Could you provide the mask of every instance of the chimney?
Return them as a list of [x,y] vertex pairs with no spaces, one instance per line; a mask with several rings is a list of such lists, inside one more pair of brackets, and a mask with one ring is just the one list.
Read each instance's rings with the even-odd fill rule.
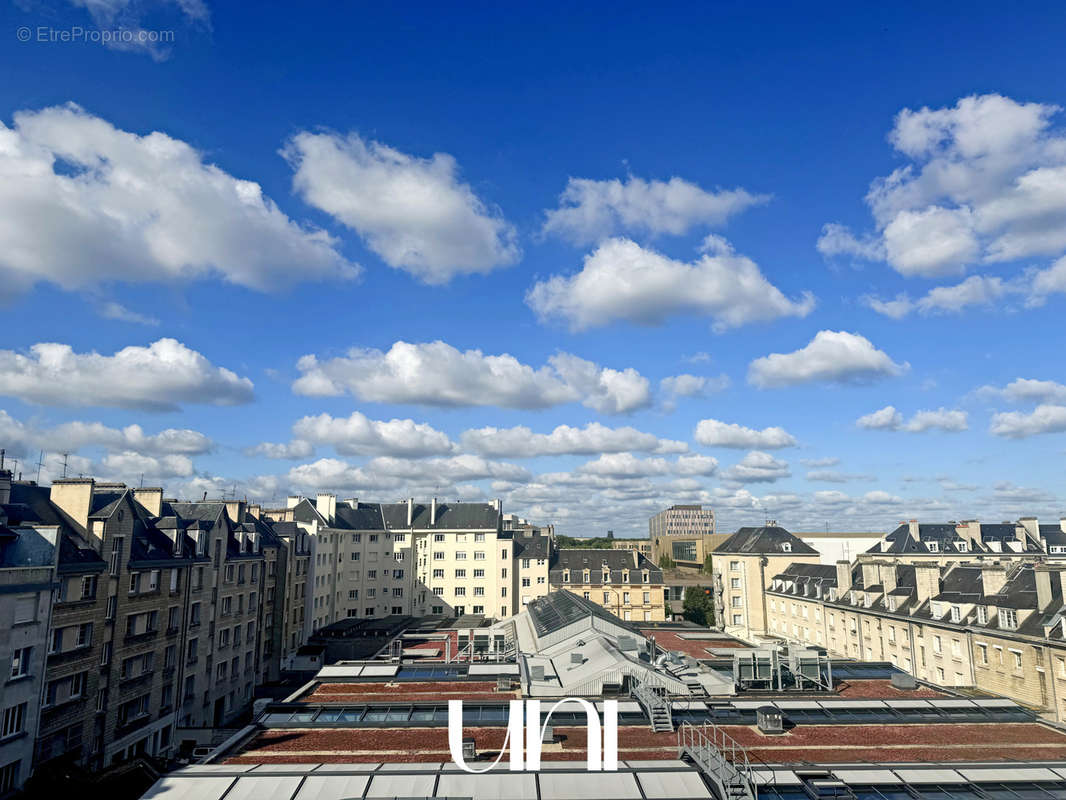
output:
[[982,579],[983,591],[986,596],[997,594],[1001,591],[1006,582],[1007,571],[1005,566],[997,562],[993,562],[982,566]]
[[316,510],[326,519],[327,525],[332,526],[334,522],[336,513],[336,496],[328,493],[318,493],[316,496]]
[[134,488],[134,499],[149,512],[151,516],[158,517],[162,515],[162,501],[163,489],[159,487]]
[[232,500],[225,503],[227,514],[232,522],[237,523],[244,522],[245,501]]
[[868,590],[879,583],[879,565],[875,562],[863,562],[861,566],[862,570],[864,588]]
[[500,498],[495,498],[491,504],[493,508],[499,512],[502,512],[502,503]]
[[1066,517],[1062,517],[1061,519],[1060,517],[1060,530],[1065,533],[1066,533]]
[[407,525],[408,527],[412,526],[413,522],[414,510],[414,498],[408,498],[407,505]]
[[970,544],[971,550],[978,550],[981,543],[982,543],[981,526],[980,522],[976,520],[967,520],[960,523],[956,526],[956,531],[959,536]]
[[88,519],[95,482],[92,478],[70,478],[53,480],[50,490],[50,501],[65,513],[78,525],[83,529],[88,529]]
[[298,505],[302,498],[298,495],[288,495],[286,502],[286,508],[291,509]]
[[12,475],[11,471],[6,469],[0,469],[0,504],[6,504],[10,502]]
[[898,565],[894,562],[882,562],[879,569],[880,575],[880,581],[883,586],[886,595],[895,590],[898,584]]
[[910,537],[915,541],[920,541],[919,524],[916,519],[912,519],[907,522]]
[[919,604],[927,601],[940,593],[940,566],[934,563],[919,563],[914,565],[917,599]]
[[[1031,537],[1037,541],[1040,539],[1038,519],[1035,517],[1024,517],[1019,519],[1018,525]],[[1018,535],[1017,537],[1019,541],[1024,541],[1025,537],[1022,533],[1022,530],[1017,530]]]
[[1037,597],[1037,611],[1042,613],[1047,611],[1051,606],[1053,599],[1053,595],[1052,572],[1058,570],[1054,570],[1046,564],[1037,564],[1033,566]]
[[430,521],[431,525],[435,525],[436,521],[437,505],[437,499],[433,496],[431,503],[431,510]]
[[851,588],[851,566],[849,561],[839,559],[836,563],[837,587],[837,597],[842,598]]
[[260,504],[254,504],[248,506],[247,510],[248,514],[256,519],[260,519],[262,509]]

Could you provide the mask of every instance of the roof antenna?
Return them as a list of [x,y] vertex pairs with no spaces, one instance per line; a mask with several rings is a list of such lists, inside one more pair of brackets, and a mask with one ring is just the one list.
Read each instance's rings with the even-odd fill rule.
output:
[[37,472],[36,483],[40,484],[40,475],[41,469],[43,465],[43,450],[41,450],[39,455],[39,459],[36,465],[37,467]]
[[140,477],[139,488],[143,488],[144,482],[144,475],[143,471],[140,475]]
[[4,461],[6,450],[0,447],[0,470],[2,470],[4,465]]
[[202,502],[206,502],[208,492],[205,490],[203,494]]
[[64,478],[66,477],[68,462],[69,453],[63,453],[63,462],[62,477]]

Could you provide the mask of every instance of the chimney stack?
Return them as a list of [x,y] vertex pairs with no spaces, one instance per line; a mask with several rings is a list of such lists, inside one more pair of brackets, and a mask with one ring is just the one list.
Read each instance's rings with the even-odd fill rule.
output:
[[50,489],[50,500],[84,530],[88,531],[88,519],[95,482],[92,478],[69,478],[54,480]]
[[836,563],[837,587],[837,594],[838,598],[843,598],[851,588],[851,566],[849,561],[839,559]]
[[318,493],[316,496],[316,509],[321,516],[326,520],[328,526],[333,526],[336,513],[336,496],[328,493]]
[[433,496],[431,503],[431,510],[430,521],[431,525],[435,525],[436,521],[437,505],[437,499]]
[[919,563],[914,565],[917,599],[919,604],[927,601],[940,593],[940,567],[935,563]]
[[1033,566],[1037,597],[1037,612],[1044,613],[1049,609],[1053,600],[1053,593],[1052,572],[1058,570],[1054,570],[1046,564],[1037,564]]
[[915,518],[908,521],[908,529],[910,537],[915,541],[920,541],[919,524]]
[[[1037,517],[1024,517],[1019,519],[1018,525],[1031,537],[1036,541],[1040,541],[1039,525]],[[1019,541],[1024,541],[1025,537],[1021,530],[1017,530],[1018,535],[1017,537]]]
[[10,470],[0,468],[0,504],[6,504],[10,502],[12,475]]
[[992,562],[991,564],[983,565],[981,570],[983,591],[985,595],[991,595],[998,594],[1002,589],[1006,583],[1007,571],[1005,566],[998,562]]
[[413,522],[414,510],[414,498],[408,498],[407,505],[407,525],[408,527],[412,526]]
[[133,490],[135,500],[148,511],[151,516],[158,517],[162,515],[162,501],[163,489],[160,487],[142,487]]

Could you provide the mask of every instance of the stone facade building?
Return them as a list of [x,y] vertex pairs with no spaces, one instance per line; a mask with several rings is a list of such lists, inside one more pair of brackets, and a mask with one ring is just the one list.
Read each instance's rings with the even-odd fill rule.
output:
[[665,620],[665,602],[662,570],[634,550],[576,549],[558,549],[551,561],[549,584],[551,589],[565,589],[599,605],[625,621],[644,622]]
[[[887,661],[923,680],[946,687],[972,687],[1002,695],[1031,706],[1055,721],[1066,721],[1066,606],[1063,593],[1066,564],[1048,552],[1066,526],[1041,526],[1028,521],[994,526],[982,538],[959,536],[957,526],[900,526],[907,539],[897,537],[852,563],[840,561],[835,567],[796,563],[777,572],[767,590],[771,636],[826,648],[831,654],[864,660]],[[977,527],[966,523],[965,530],[976,534]]]

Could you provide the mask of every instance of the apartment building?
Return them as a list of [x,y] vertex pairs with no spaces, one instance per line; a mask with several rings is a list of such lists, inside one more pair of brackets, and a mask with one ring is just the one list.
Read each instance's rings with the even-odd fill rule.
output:
[[266,554],[268,589],[271,581],[275,582],[276,596],[280,594],[280,600],[276,600],[273,612],[266,612],[264,616],[264,634],[270,641],[270,650],[277,656],[268,660],[265,643],[264,660],[269,671],[266,681],[276,680],[282,668],[291,669],[293,659],[305,640],[307,587],[310,570],[311,548],[308,534],[292,521],[268,522],[278,541],[277,555],[272,559],[269,550]]
[[550,591],[550,567],[553,549],[553,541],[550,536],[542,535],[539,530],[535,530],[529,535],[515,532],[513,536],[514,560],[513,576],[514,582],[511,594],[513,601],[511,610],[514,614],[522,611],[529,602],[545,595]]
[[338,620],[353,617],[382,617],[394,614],[430,615],[435,614],[505,617],[514,613],[513,532],[503,532],[499,501],[480,503],[415,502],[414,497],[399,503],[364,503],[354,499],[337,501],[334,495],[319,494],[314,501],[301,497],[290,497],[286,510],[263,512],[268,517],[291,521],[308,535],[311,546],[309,588],[311,599],[305,636]]
[[702,569],[707,556],[728,537],[716,534],[716,522],[713,510],[699,505],[675,505],[652,516],[649,520],[650,559],[657,565],[662,564],[665,555],[681,570],[696,571]]
[[[86,478],[57,480],[47,488],[6,478],[0,484],[5,553],[23,563],[28,558],[44,558],[44,542],[53,542],[55,558],[46,581],[51,609],[40,600],[34,617],[29,616],[29,601],[16,603],[9,642],[15,691],[36,692],[27,734],[34,726],[32,763],[36,769],[58,758],[95,769],[142,754],[165,755],[174,751],[178,728],[225,726],[249,706],[255,686],[277,673],[278,654],[260,631],[283,600],[284,587],[267,581],[267,560],[278,563],[284,542],[240,502],[181,502],[163,499],[162,488],[130,488]],[[47,630],[41,645],[19,644],[18,637],[37,637],[41,628]],[[36,691],[23,678],[39,681]]]
[[776,575],[767,591],[771,632],[784,639],[824,647],[831,653],[858,659],[887,661],[933,684],[950,687],[972,687],[999,694],[1036,708],[1050,718],[1066,722],[1066,610],[1063,598],[1063,564],[1052,558],[1037,560],[973,555],[940,563],[930,560],[915,562],[890,557],[838,563],[833,569],[825,565],[793,564]]
[[552,559],[549,576],[550,590],[565,589],[597,604],[626,621],[665,621],[665,602],[662,570],[636,551],[624,550],[561,548],[556,551]]
[[725,631],[744,639],[765,636],[770,631],[766,592],[772,578],[793,563],[817,564],[820,559],[818,552],[772,520],[762,527],[743,527],[726,539],[715,551],[714,568],[716,619],[720,621]]
[[0,677],[0,795],[21,787],[32,771],[39,715],[38,711],[44,684],[55,570],[58,554],[57,529],[36,529],[11,521],[6,510],[11,502],[11,472],[0,467],[0,662],[6,670]]
[[633,550],[650,559],[652,555],[652,545],[650,540],[644,539],[614,539],[612,543],[612,548],[618,550]]

